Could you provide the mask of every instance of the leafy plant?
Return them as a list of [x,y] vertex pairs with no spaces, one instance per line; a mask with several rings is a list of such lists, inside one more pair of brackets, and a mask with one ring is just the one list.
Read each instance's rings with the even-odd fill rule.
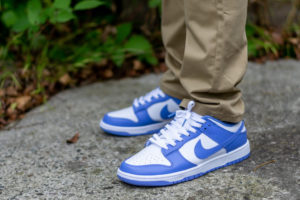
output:
[[[153,52],[151,44],[143,35],[134,33],[133,32],[132,22],[118,24],[113,13],[112,4],[112,0],[23,0],[2,1],[0,17],[0,25],[5,31],[0,32],[0,38],[6,38],[0,42],[0,72],[6,72],[0,77],[0,81],[4,84],[5,80],[13,80],[16,84],[17,78],[11,74],[7,63],[13,63],[16,61],[21,64],[20,68],[34,75],[37,85],[38,91],[43,91],[41,82],[44,78],[44,71],[47,70],[57,71],[58,77],[61,73],[65,73],[76,70],[76,68],[82,68],[90,64],[101,62],[103,60],[111,60],[118,68],[122,66],[126,58],[135,58],[152,65],[158,64]],[[91,10],[99,10],[92,13]]]
[[162,0],[149,0],[148,4],[150,8],[157,8],[158,7],[161,12],[162,8]]
[[273,40],[270,34],[264,29],[260,27],[250,23],[248,23],[246,27],[246,31],[248,40],[248,51],[249,57],[257,57],[272,53],[276,56],[278,56],[278,54],[279,46]]

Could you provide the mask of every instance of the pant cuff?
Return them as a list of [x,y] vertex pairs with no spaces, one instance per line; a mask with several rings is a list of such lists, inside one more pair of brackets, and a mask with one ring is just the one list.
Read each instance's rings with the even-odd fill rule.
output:
[[[215,108],[214,105],[206,105],[196,102],[195,101],[195,105],[192,111],[200,115],[204,116],[206,115],[211,116],[222,121],[227,122],[233,123],[237,123],[243,120],[243,114],[239,115],[235,115],[229,114],[228,115],[228,111],[224,111],[224,110],[219,108]],[[193,100],[190,99],[184,98],[179,106],[185,109],[186,109],[189,102]],[[227,114],[225,114],[226,112]]]
[[174,97],[178,99],[182,100],[187,96],[181,95],[179,91],[174,91],[168,88],[163,84],[160,84],[160,89],[166,94],[172,97]]

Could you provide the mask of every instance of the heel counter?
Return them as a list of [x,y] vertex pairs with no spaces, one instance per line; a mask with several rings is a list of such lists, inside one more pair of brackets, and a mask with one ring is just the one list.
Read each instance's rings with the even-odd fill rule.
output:
[[229,144],[225,147],[226,151],[229,152],[237,148],[238,148],[246,143],[248,139],[247,138],[247,130],[245,126],[245,125],[244,121],[240,129],[236,134],[238,134],[238,136]]

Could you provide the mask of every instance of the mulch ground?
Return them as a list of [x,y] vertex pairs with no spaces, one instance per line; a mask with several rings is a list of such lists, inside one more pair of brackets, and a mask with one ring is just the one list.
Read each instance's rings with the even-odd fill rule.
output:
[[120,69],[108,61],[104,61],[98,64],[94,64],[78,70],[66,73],[51,81],[51,77],[54,77],[56,72],[45,69],[43,72],[44,79],[38,82],[36,78],[29,71],[25,71],[21,68],[14,73],[18,79],[19,85],[13,84],[10,82],[6,83],[0,90],[0,130],[15,120],[22,119],[28,111],[37,106],[42,104],[50,98],[50,97],[63,90],[89,84],[94,82],[103,81],[111,79],[118,79],[126,77],[137,77],[144,74],[151,73],[160,73],[166,71],[167,68],[163,62],[164,55],[161,52],[157,57],[159,58],[160,64],[154,67],[146,65],[138,60],[134,60],[126,61],[124,65]]

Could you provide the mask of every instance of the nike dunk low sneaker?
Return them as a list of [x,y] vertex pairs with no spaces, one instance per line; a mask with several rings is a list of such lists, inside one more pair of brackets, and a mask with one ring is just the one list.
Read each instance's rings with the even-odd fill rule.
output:
[[156,134],[151,137],[146,144],[144,149],[133,156],[125,160],[121,165],[117,173],[119,179],[127,183],[140,186],[162,186],[175,184],[194,179],[214,170],[237,163],[249,157],[250,153],[250,146],[247,137],[246,129],[243,121],[234,124],[230,123],[225,123],[210,116],[201,116],[191,111],[194,105],[194,101],[190,101],[186,110],[180,110],[176,112],[175,118]]
[[159,88],[157,88],[148,93],[144,96],[135,99],[132,106],[116,111],[110,112],[104,115],[104,116],[100,123],[100,127],[106,132],[111,134],[123,136],[133,136],[156,133],[169,122],[175,116],[175,111],[179,109],[179,104],[181,100],[172,97],[166,94]]

